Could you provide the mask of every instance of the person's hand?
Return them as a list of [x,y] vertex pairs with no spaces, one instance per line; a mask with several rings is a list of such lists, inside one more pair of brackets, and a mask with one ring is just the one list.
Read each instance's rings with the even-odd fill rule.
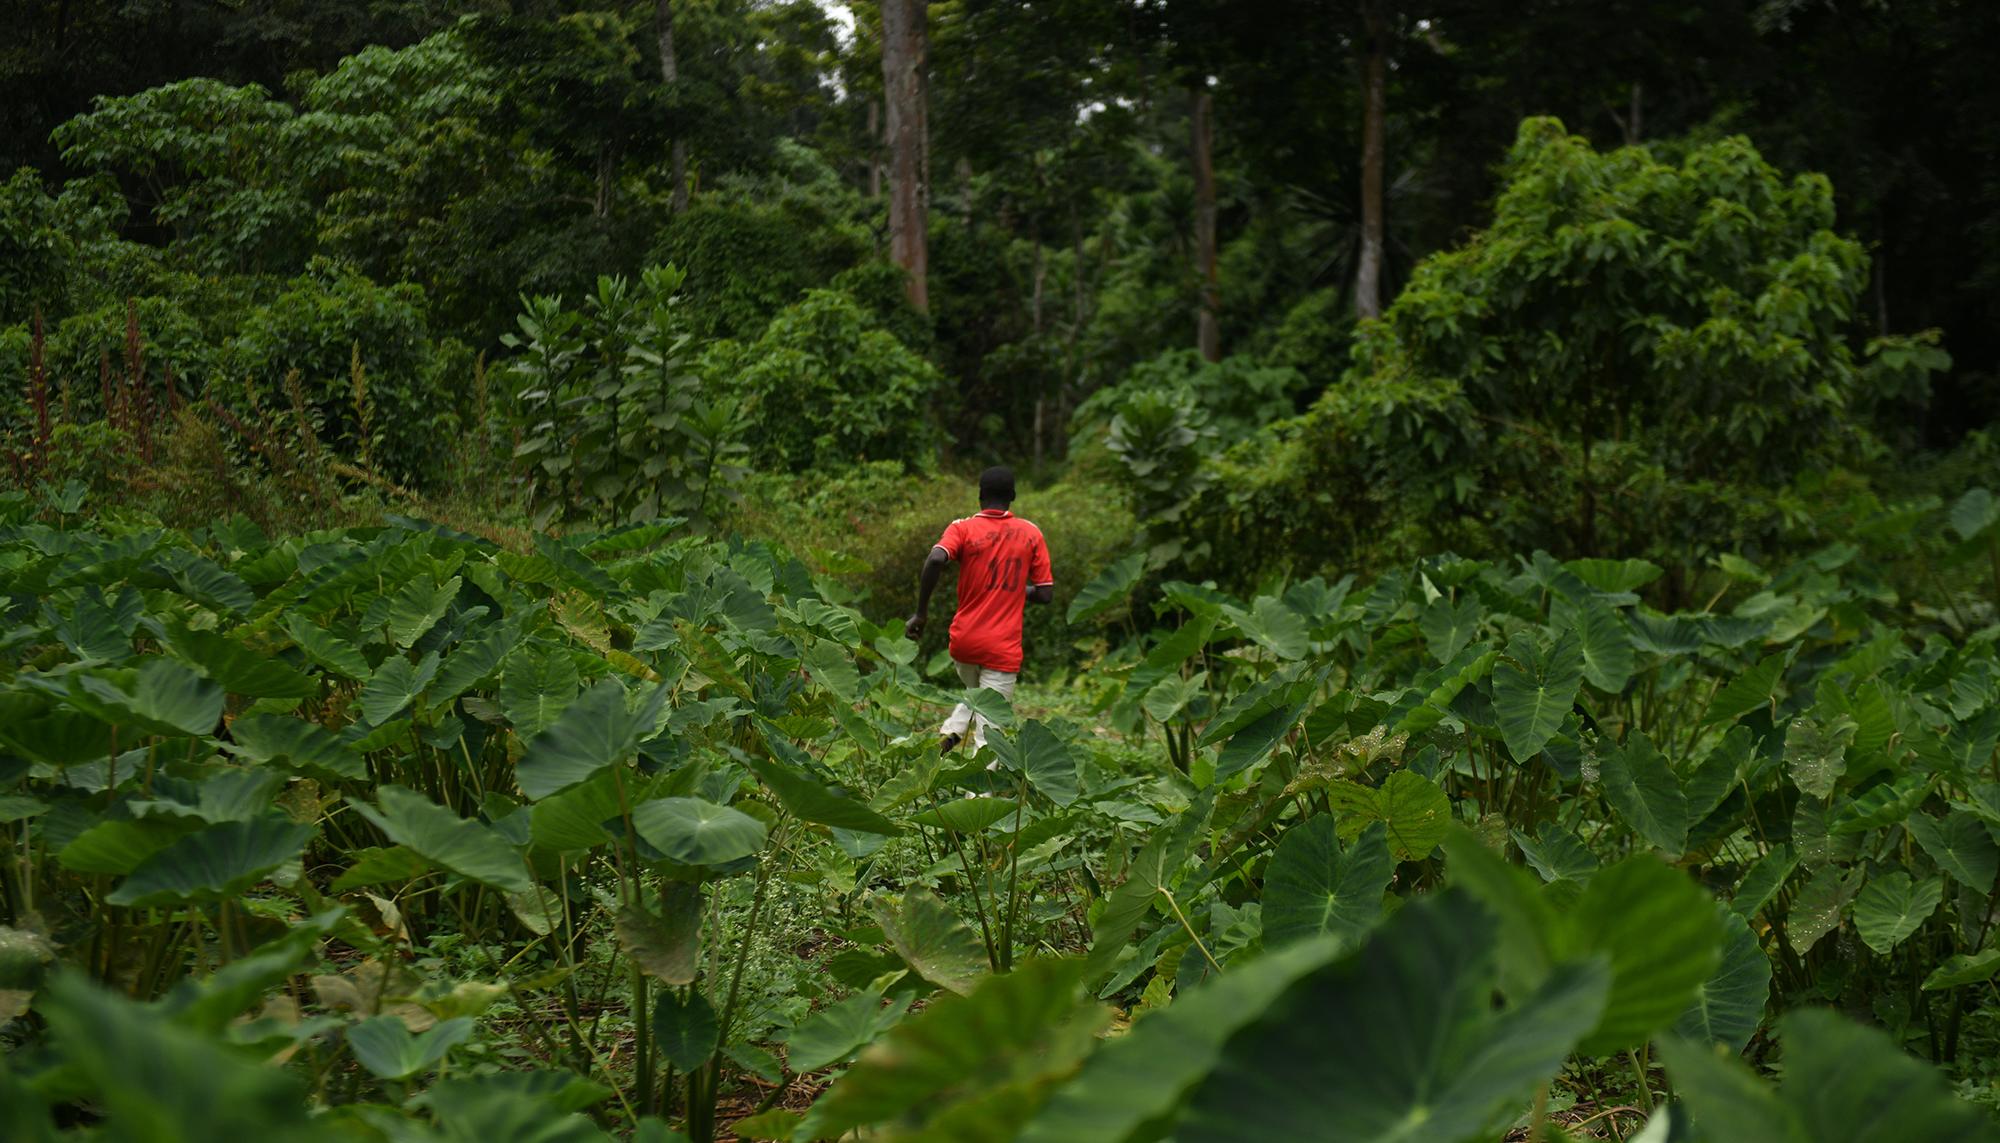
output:
[[904,636],[914,642],[920,639],[926,623],[926,617],[920,613],[913,614],[906,620]]

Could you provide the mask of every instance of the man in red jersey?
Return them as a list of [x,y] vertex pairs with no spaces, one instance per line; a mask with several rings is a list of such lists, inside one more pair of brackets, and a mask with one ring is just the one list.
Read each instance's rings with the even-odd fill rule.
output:
[[[949,632],[949,650],[966,689],[990,688],[1011,699],[1022,660],[1022,627],[1025,602],[1047,604],[1054,598],[1050,557],[1041,531],[1033,524],[1010,513],[1015,491],[1013,472],[1003,466],[985,470],[979,478],[980,513],[950,523],[922,566],[916,611],[906,623],[906,633],[913,641],[922,635],[932,594],[947,562],[959,561],[958,604]],[[976,748],[985,745],[986,719],[976,717],[968,705],[960,702],[941,727],[943,751],[954,749],[970,727]]]

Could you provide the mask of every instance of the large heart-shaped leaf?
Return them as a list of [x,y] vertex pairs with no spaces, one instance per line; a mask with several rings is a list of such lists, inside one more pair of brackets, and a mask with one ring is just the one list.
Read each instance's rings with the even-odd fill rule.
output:
[[1023,773],[1034,788],[1059,806],[1067,806],[1075,802],[1080,793],[1077,759],[1067,744],[1038,720],[1027,720],[1013,738],[995,736],[989,739],[1004,767]]
[[700,945],[701,897],[699,886],[695,882],[669,881],[662,886],[660,914],[656,915],[632,904],[619,909],[615,930],[621,950],[647,974],[673,987],[692,983],[696,975]]
[[1133,552],[1115,561],[1079,591],[1067,610],[1066,623],[1073,625],[1094,618],[1122,602],[1138,584],[1145,571],[1145,553]]
[[699,990],[689,989],[686,994],[671,989],[662,990],[656,1002],[653,1015],[653,1031],[656,1045],[664,1058],[682,1071],[692,1073],[707,1063],[717,1050],[720,1036],[719,1021],[710,1003]]
[[1678,856],[1685,846],[1689,827],[1687,800],[1667,762],[1643,732],[1634,731],[1622,748],[1602,759],[1601,778],[1606,798],[1621,818],[1648,843],[1670,855]]
[[159,735],[203,735],[215,730],[221,719],[225,701],[224,689],[180,662],[161,657],[147,657],[136,670],[123,670],[100,675],[71,676],[71,703],[105,721]]
[[1009,974],[986,977],[971,995],[940,997],[878,1038],[812,1108],[794,1138],[816,1140],[848,1139],[857,1128],[890,1123],[922,1131],[920,1138],[962,1140],[1012,1139],[1056,1079],[1068,1073],[1093,1046],[1106,1013],[1078,1001],[1079,964],[1073,959],[1036,958],[1026,961]]
[[1160,1121],[1183,1103],[1188,1093],[1215,1067],[1226,1040],[1240,1028],[1261,1016],[1283,992],[1304,975],[1323,967],[1344,949],[1332,936],[1292,943],[1240,964],[1232,961],[1229,970],[1179,994],[1171,1005],[1135,1024],[1129,1034],[1111,1039],[1086,1061],[1077,1076],[1057,1090],[1020,1136],[1019,1143],[1118,1143],[1139,1137],[1142,1126]]
[[634,755],[642,739],[653,733],[669,693],[666,685],[656,686],[643,696],[636,711],[631,708],[624,686],[614,678],[603,679],[563,709],[556,719],[530,740],[516,769],[516,781],[529,799],[540,799],[567,789]]
[[274,818],[260,818],[248,821],[230,821],[211,825],[181,837],[145,860],[106,898],[111,904],[140,907],[220,900],[236,896],[271,875],[277,868],[296,858],[313,831],[310,826]]
[[579,681],[576,665],[567,652],[551,646],[529,643],[518,647],[505,659],[498,696],[500,705],[518,736],[530,740],[552,721],[577,696]]
[[425,690],[438,670],[439,661],[436,652],[429,652],[419,662],[413,663],[400,654],[392,654],[381,663],[359,693],[357,703],[365,720],[372,726],[382,726],[401,713]]
[[1419,618],[1419,628],[1424,636],[1429,653],[1440,663],[1450,663],[1476,636],[1483,617],[1483,610],[1473,595],[1467,592],[1455,602],[1443,597],[1431,602]]
[[632,809],[633,828],[646,843],[672,861],[690,865],[722,865],[751,855],[762,849],[767,831],[764,823],[740,811],[694,797],[666,797],[645,802]]
[[526,892],[533,886],[520,853],[488,825],[463,818],[414,791],[398,786],[384,786],[377,792],[379,810],[357,801],[352,807],[380,828],[391,840],[419,854],[437,866],[484,884],[510,892]]
[[265,713],[254,713],[240,717],[230,724],[230,741],[223,744],[226,751],[261,763],[282,765],[323,778],[356,780],[366,777],[365,761],[340,736],[317,724],[295,717]]
[[400,1016],[381,1015],[364,1019],[347,1030],[347,1045],[357,1061],[378,1077],[390,1080],[406,1080],[439,1064],[451,1049],[469,1038],[474,1029],[474,1021],[465,1016],[439,1022],[421,1033],[413,1035]]
[[240,642],[213,631],[182,629],[172,635],[173,650],[231,693],[254,698],[305,698],[317,693],[320,684],[314,679],[265,654],[254,651]]
[[1725,1045],[1732,1051],[1741,1051],[1762,1021],[1772,975],[1771,964],[1746,920],[1718,902],[1716,907],[1727,935],[1721,960],[1713,975],[1697,989],[1695,1000],[1675,1024],[1673,1032],[1688,1039]]
[[1854,739],[1857,725],[1852,718],[1841,715],[1824,724],[1808,715],[1796,718],[1786,730],[1784,752],[1785,764],[1799,790],[1810,797],[1824,799],[1832,793],[1846,769],[1846,750]]
[[807,1073],[844,1061],[895,1025],[908,1007],[909,997],[887,1003],[876,993],[863,993],[818,1011],[793,1029],[787,1038],[787,1065],[794,1072]]
[[977,934],[932,892],[917,887],[905,893],[899,902],[877,898],[869,904],[890,945],[915,972],[932,983],[962,995],[970,992],[989,967],[988,958]]
[[901,832],[901,828],[859,800],[838,794],[813,778],[771,758],[748,755],[745,760],[754,773],[776,794],[787,810],[800,819],[842,829],[884,835],[894,835]]
[[1978,817],[1964,810],[1952,809],[1942,820],[1919,812],[1910,816],[1903,823],[1920,847],[1943,870],[1966,887],[1980,893],[1990,892],[2000,873],[2000,848]]
[[1532,636],[1524,632],[1510,640],[1505,656],[1494,666],[1492,682],[1494,710],[1507,747],[1516,760],[1527,762],[1555,736],[1573,705],[1583,678],[1583,658],[1579,639],[1574,631],[1566,631],[1547,649],[1538,646]]
[[393,644],[399,648],[409,648],[441,619],[457,595],[462,585],[462,578],[455,576],[440,585],[430,573],[422,573],[398,587],[390,600],[385,626]]
[[1935,876],[1918,881],[1905,872],[1898,870],[1871,879],[1855,899],[1852,914],[1856,929],[1869,948],[1885,956],[1917,930],[1943,900],[1943,880]]
[[1558,959],[1575,959],[1601,954],[1609,959],[1611,989],[1598,1021],[1578,1049],[1587,1055],[1602,1055],[1643,1044],[1651,1035],[1673,1025],[1715,973],[1721,958],[1725,934],[1711,898],[1683,873],[1646,854],[1638,854],[1597,872],[1564,916],[1565,928],[1557,942]]
[[369,678],[372,673],[360,650],[319,627],[295,611],[285,616],[283,626],[307,659],[324,669],[352,680],[360,681]]
[[[1418,899],[1401,910],[1355,953],[1298,981],[1225,1044],[1218,1065],[1197,1089],[1173,1137],[1189,1142],[1326,1138],[1328,1125],[1337,1124],[1340,1138],[1371,1143],[1436,1143],[1495,1138],[1533,1086],[1553,1072],[1597,1019],[1605,1001],[1608,976],[1600,963],[1575,964],[1557,970],[1542,989],[1501,1013],[1493,1010],[1495,920],[1461,892],[1447,892]],[[1339,1033],[1331,1035],[1314,1013],[1342,1013]]]
[[1381,916],[1384,893],[1393,871],[1384,824],[1371,823],[1345,851],[1339,846],[1333,817],[1323,814],[1295,825],[1282,836],[1265,874],[1262,920],[1266,948],[1323,934],[1337,937],[1344,946],[1356,942]]
[[1584,677],[1594,688],[1613,694],[1621,692],[1633,673],[1635,660],[1632,636],[1619,612],[1601,598],[1592,596],[1576,606],[1574,612],[1584,666]]

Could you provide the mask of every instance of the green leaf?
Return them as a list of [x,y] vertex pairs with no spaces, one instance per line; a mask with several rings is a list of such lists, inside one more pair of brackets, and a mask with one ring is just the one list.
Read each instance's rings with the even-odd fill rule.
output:
[[1717,1141],[1754,1140],[1758,1143],[1820,1143],[1806,1138],[1797,1112],[1782,1099],[1778,1092],[1741,1062],[1736,1053],[1720,1043],[1705,1043],[1667,1038],[1658,1045],[1675,1090],[1690,1111],[1698,1132],[1694,1138]]
[[1949,514],[1950,525],[1962,541],[1970,541],[2000,521],[2000,501],[1986,488],[1973,488],[1964,493],[1953,505]]
[[381,663],[357,696],[357,703],[366,722],[372,726],[384,725],[401,713],[424,691],[438,670],[438,655],[431,651],[415,664],[399,654],[392,654]]
[[1710,725],[1730,722],[1750,711],[1770,704],[1789,660],[1789,654],[1781,652],[1766,656],[1753,667],[1739,675],[1715,694],[1708,707],[1704,721]]
[[1658,579],[1665,571],[1660,566],[1641,559],[1619,559],[1587,558],[1566,561],[1563,566],[1597,591],[1613,594],[1632,592]]
[[231,821],[210,825],[182,837],[146,859],[105,899],[110,903],[134,908],[220,900],[236,896],[269,876],[282,865],[295,859],[314,832],[310,826],[273,818],[260,818],[248,821]]
[[1769,852],[1757,860],[1746,872],[1731,900],[1731,910],[1749,921],[1776,896],[1800,864],[1800,857],[1790,847]]
[[230,724],[230,740],[222,746],[231,753],[260,763],[281,765],[325,779],[342,780],[360,780],[367,776],[365,761],[338,735],[317,724],[296,717],[267,713],[253,713],[239,717]]
[[912,888],[899,900],[871,898],[870,908],[891,946],[915,972],[931,983],[962,995],[970,993],[989,967],[988,958],[977,934],[933,893],[926,889]]
[[1802,793],[1814,798],[1824,799],[1831,795],[1846,769],[1845,751],[1853,741],[1857,727],[1853,719],[1841,714],[1825,725],[1808,716],[1799,716],[1786,730],[1784,752],[1785,764],[1795,784]]
[[316,680],[266,655],[253,651],[241,643],[212,631],[181,629],[172,635],[173,650],[231,693],[254,698],[305,698],[317,693],[320,687]]
[[352,645],[337,638],[297,612],[284,616],[283,626],[308,660],[326,670],[358,682],[369,678],[372,672],[360,651]]
[[518,641],[520,624],[511,618],[462,643],[444,659],[436,680],[431,689],[432,701],[439,704],[450,701],[498,670]]
[[722,865],[754,854],[763,848],[767,826],[739,810],[691,797],[667,797],[644,802],[632,810],[633,827],[641,838],[670,860],[689,865]]
[[1726,936],[1721,960],[1714,973],[1697,990],[1694,1000],[1673,1026],[1674,1033],[1689,1039],[1725,1045],[1733,1052],[1741,1052],[1760,1024],[1769,997],[1772,966],[1747,921],[1718,902],[1716,907]]
[[189,824],[173,819],[146,818],[101,820],[80,832],[60,848],[57,857],[65,868],[79,873],[130,874],[151,857],[191,831]]
[[1803,1139],[1816,1143],[1933,1143],[1994,1139],[1994,1130],[1983,1112],[1954,1097],[1943,1073],[1911,1057],[1879,1030],[1859,1026],[1826,1010],[1798,1009],[1786,1014],[1779,1024],[1786,1065],[1783,1094],[1804,1127]]
[[1145,573],[1145,552],[1133,552],[1114,562],[1078,592],[1067,610],[1066,622],[1071,625],[1095,618],[1124,601],[1137,586]]
[[700,991],[691,988],[685,997],[675,990],[667,989],[660,992],[654,1008],[653,1031],[657,1049],[665,1059],[683,1072],[692,1073],[707,1063],[714,1055],[719,1045],[720,1029],[717,1017],[708,1000]]
[[430,873],[434,868],[433,864],[419,854],[403,846],[377,847],[370,846],[352,852],[353,864],[332,882],[331,888],[337,893],[382,884],[403,884]]
[[996,738],[988,740],[999,755],[1003,766],[1025,774],[1031,786],[1058,806],[1070,806],[1079,797],[1078,762],[1070,747],[1038,720],[1027,720],[1011,740]]
[[2000,946],[1987,948],[1975,953],[1954,955],[1928,975],[1921,987],[1926,991],[1935,991],[1989,980],[2000,973]]
[[182,663],[162,657],[146,657],[136,671],[122,670],[102,676],[71,676],[71,702],[102,720],[159,735],[203,735],[213,732],[221,720],[226,696],[222,688]]
[[1550,822],[1541,825],[1538,838],[1530,838],[1520,830],[1511,831],[1512,838],[1530,867],[1546,882],[1564,880],[1583,883],[1599,868],[1599,860],[1575,835]]
[[1108,1039],[1085,1063],[1075,1078],[1058,1089],[1020,1136],[1018,1143],[1118,1143],[1138,1137],[1143,1124],[1159,1122],[1182,1105],[1188,1093],[1214,1069],[1228,1038],[1261,1015],[1298,979],[1327,965],[1343,948],[1328,936],[1278,947],[1245,963],[1231,962],[1230,969],[1178,994],[1171,1005],[1135,1023],[1128,1034]]
[[255,594],[243,580],[209,559],[186,552],[176,552],[169,561],[171,577],[182,593],[199,603],[218,611],[241,616],[257,603]]
[[1309,632],[1304,617],[1277,596],[1258,596],[1247,614],[1237,609],[1229,609],[1227,613],[1249,639],[1281,660],[1291,662],[1304,658],[1310,647]]
[[1564,632],[1551,647],[1542,650],[1525,631],[1512,638],[1505,654],[1493,669],[1493,706],[1507,747],[1516,760],[1526,763],[1555,736],[1571,709],[1583,677],[1583,654],[1575,632]]
[[105,1119],[107,1140],[283,1140],[299,1143],[345,1138],[308,1118],[305,1087],[292,1073],[244,1058],[240,1048],[162,1017],[157,1009],[95,987],[84,973],[56,974],[36,1005],[47,1026],[45,1048],[61,1059],[71,1091],[88,1100]]
[[440,1064],[451,1049],[469,1038],[474,1030],[474,1021],[468,1017],[460,1017],[440,1022],[422,1033],[413,1035],[400,1016],[382,1015],[362,1020],[347,1030],[348,1045],[356,1060],[379,1078],[398,1081],[409,1079]]
[[1439,663],[1451,663],[1476,636],[1484,614],[1474,596],[1468,591],[1455,602],[1442,597],[1430,603],[1421,616],[1418,624],[1430,653]]
[[1692,879],[1649,854],[1636,854],[1595,874],[1565,916],[1566,928],[1560,939],[1561,960],[1605,954],[1611,971],[1610,993],[1598,1021],[1578,1050],[1585,1055],[1604,1055],[1643,1044],[1651,1035],[1673,1025],[1719,966],[1725,933],[1711,899]]
[[529,741],[516,768],[516,781],[527,798],[538,799],[566,790],[636,754],[640,741],[653,733],[669,693],[666,684],[657,685],[642,697],[638,711],[630,710],[626,688],[615,678],[604,678],[569,705],[551,723]]
[[1390,774],[1376,793],[1371,817],[1384,823],[1389,847],[1397,862],[1419,860],[1429,855],[1443,839],[1452,819],[1449,800],[1434,782],[1410,770],[1398,770]]
[[544,645],[527,644],[517,648],[505,660],[498,696],[501,707],[518,736],[529,741],[553,721],[578,693],[579,683],[576,665],[567,652]]
[[698,883],[672,880],[662,885],[662,913],[657,916],[633,904],[622,907],[617,914],[615,930],[621,950],[648,975],[673,987],[693,983],[698,968],[701,920],[701,896]]
[[1794,898],[1785,921],[1787,935],[1797,955],[1802,956],[1828,934],[1838,928],[1848,904],[1854,897],[1858,882],[1839,867],[1829,865],[1819,870]]
[[1611,695],[1622,692],[1634,671],[1635,659],[1632,635],[1618,611],[1599,598],[1591,597],[1576,607],[1575,614],[1584,664],[1584,677],[1594,687]]
[[859,800],[836,793],[816,780],[774,759],[751,755],[744,760],[750,769],[775,793],[788,811],[800,819],[836,828],[883,835],[895,835],[902,832],[900,827]]
[[414,791],[394,785],[380,787],[377,796],[379,809],[357,801],[349,804],[380,829],[393,842],[414,851],[437,866],[467,878],[508,892],[525,892],[532,888],[521,854],[488,825],[463,818]]
[[[1596,963],[1565,966],[1537,993],[1501,1014],[1492,1010],[1494,920],[1460,892],[1416,898],[1354,954],[1299,980],[1254,1021],[1227,1040],[1218,1065],[1197,1088],[1173,1137],[1186,1143],[1326,1138],[1329,1124],[1337,1124],[1340,1139],[1378,1143],[1444,1143],[1492,1136],[1495,1118],[1526,1102],[1530,1090],[1554,1071],[1597,1018],[1606,996],[1605,971]],[[1311,1014],[1342,1013],[1338,1035]]]
[[1989,893],[2000,874],[2000,848],[1977,816],[1964,810],[1952,808],[1942,820],[1920,813],[1914,813],[1903,822],[1917,844],[1948,874],[1967,888],[1979,893]]
[[804,1074],[844,1061],[894,1026],[902,1017],[909,1004],[908,998],[885,1004],[882,997],[873,993],[863,993],[816,1012],[792,1030],[787,1038],[787,1065],[794,1072]]
[[429,572],[419,575],[400,586],[390,600],[385,626],[395,647],[407,649],[432,628],[441,619],[456,597],[462,585],[462,578],[455,576],[440,585]]
[[1345,852],[1339,847],[1333,817],[1323,814],[1295,825],[1282,836],[1265,873],[1263,904],[1263,931],[1266,948],[1325,934],[1336,936],[1344,947],[1354,944],[1381,917],[1384,893],[1393,872],[1384,823],[1371,823]]
[[1016,813],[1017,803],[1011,799],[992,797],[979,797],[948,800],[932,810],[914,816],[908,819],[917,824],[947,829],[959,833],[977,833]]
[[1879,876],[1869,881],[1854,901],[1853,918],[1857,930],[1868,947],[1885,956],[1917,930],[1935,911],[1943,897],[1943,881],[1938,876],[1915,882],[1908,873],[1899,870]]
[[1602,759],[1601,778],[1606,798],[1622,820],[1651,845],[1676,858],[1685,848],[1689,826],[1687,802],[1678,782],[1663,757],[1643,732],[1634,731],[1623,747]]
[[970,995],[945,995],[895,1026],[870,1046],[813,1106],[794,1139],[825,1140],[850,1137],[857,1127],[893,1123],[902,1131],[922,1130],[920,1137],[940,1140],[1009,1139],[1035,1109],[1047,1088],[1095,1046],[1095,1034],[1104,1023],[1102,1010],[1079,1003],[1077,989],[1081,966],[1073,959],[1033,958],[1010,973],[985,977]]

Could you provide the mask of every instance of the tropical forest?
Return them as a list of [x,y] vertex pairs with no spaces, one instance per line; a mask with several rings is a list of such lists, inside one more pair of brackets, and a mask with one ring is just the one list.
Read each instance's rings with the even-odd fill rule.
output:
[[2000,1135],[2000,3],[1972,0],[11,0],[0,15],[0,1138],[10,1143],[833,1143],[1979,1143]]

